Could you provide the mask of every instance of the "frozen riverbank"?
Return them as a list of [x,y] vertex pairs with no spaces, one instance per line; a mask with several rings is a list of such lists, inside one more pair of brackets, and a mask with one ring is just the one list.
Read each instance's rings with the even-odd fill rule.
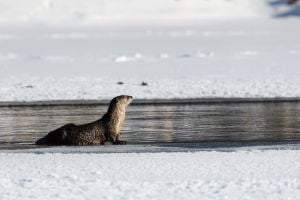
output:
[[0,153],[0,195],[1,199],[40,199],[42,195],[44,199],[68,199],[72,198],[81,199],[180,199],[289,199],[297,199],[300,193],[299,164],[299,150],[270,150],[266,151],[254,150],[249,151],[240,150],[232,152],[203,152],[167,153],[95,154],[62,154],[58,153],[46,154]]
[[146,79],[136,80],[126,79],[126,83],[122,85],[117,84],[118,80],[95,78],[82,77],[62,78],[43,78],[37,77],[17,78],[5,78],[0,81],[0,100],[3,102],[44,101],[93,100],[108,100],[121,94],[129,94],[133,96],[137,99],[192,99],[196,98],[200,99],[225,98],[231,99],[238,98],[245,98],[245,102],[249,98],[259,99],[270,98],[283,98],[300,97],[299,80],[276,79],[272,80],[216,80],[218,79],[204,80],[172,79],[153,80],[147,79],[148,86],[141,86],[141,82]]
[[120,28],[104,27],[68,28],[51,28],[39,29],[34,27],[23,29],[11,28],[0,30],[0,101],[30,101],[53,100],[99,100],[108,99],[120,94],[129,94],[139,99],[206,98],[224,97],[229,98],[300,97],[299,80],[300,71],[298,65],[300,61],[299,31],[298,20],[236,20],[226,23],[216,22],[183,26],[124,27]]
[[151,1],[134,0],[68,1],[45,0],[41,1],[30,0],[25,4],[18,0],[6,1],[0,0],[0,91],[0,102],[6,102],[70,100],[107,100],[119,94],[129,94],[138,99],[234,98],[255,98],[300,97],[299,84],[300,40],[299,35],[300,31],[298,13],[299,5],[287,6],[285,0],[193,0],[167,1],[163,3],[157,0]]

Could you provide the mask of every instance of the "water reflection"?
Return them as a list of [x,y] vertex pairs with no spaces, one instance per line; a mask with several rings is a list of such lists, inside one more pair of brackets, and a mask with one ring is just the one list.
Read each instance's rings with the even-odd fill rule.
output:
[[[128,108],[126,120],[122,132],[122,138],[126,140],[130,143],[153,142],[187,142],[210,141],[261,141],[270,140],[275,141],[296,140],[300,139],[299,131],[300,103],[253,103],[229,104],[169,105],[136,105],[132,105]],[[72,122],[79,124],[90,122],[99,118],[106,112],[107,106],[38,106],[36,107],[4,107],[0,108],[0,143],[32,143],[38,138],[46,134],[50,131],[64,124]]]

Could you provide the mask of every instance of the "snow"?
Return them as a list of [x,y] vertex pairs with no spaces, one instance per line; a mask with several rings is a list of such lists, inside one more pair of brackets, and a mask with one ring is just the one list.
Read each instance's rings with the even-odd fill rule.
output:
[[[300,50],[298,6],[287,6],[285,0],[169,0],[162,2],[158,0],[149,1],[141,0],[89,0],[85,1],[29,0],[25,4],[20,0],[0,1],[0,101],[38,101],[61,100],[105,100],[121,94],[129,94],[139,99],[160,99],[232,97],[249,98],[300,97],[299,80],[300,71],[298,66]],[[141,82],[146,82],[148,86],[142,86]]]
[[152,23],[178,23],[178,21],[209,19],[232,19],[237,17],[242,18],[254,18],[269,17],[273,12],[269,5],[268,7],[267,1],[257,0],[208,0],[204,1],[192,0],[167,0],[163,2],[159,0],[154,0],[150,1],[144,0],[88,0],[84,1],[76,0],[67,0],[63,1],[55,0],[30,0],[25,3],[21,0],[11,0],[9,1],[1,0],[0,24],[19,24],[23,23],[48,24],[56,26],[85,25],[121,24]]
[[[10,28],[0,31],[4,36],[0,41],[0,101],[81,100],[99,100],[108,99],[121,94],[129,94],[139,99],[208,98],[220,97],[230,98],[234,97],[243,98],[249,98],[300,97],[299,80],[300,44],[298,20],[247,20],[243,19],[226,23],[216,22],[206,25],[166,26],[157,26],[115,27],[57,28],[38,28],[30,25],[27,29],[19,28]],[[143,81],[148,83],[147,87],[140,85]],[[282,29],[288,30],[283,33]],[[120,86],[119,82],[125,83]]]
[[[219,80],[215,79],[207,80],[165,79],[156,80],[146,79],[135,80],[111,79],[92,78],[86,77],[58,78],[46,78],[30,77],[22,79],[12,77],[3,79],[0,82],[1,85],[6,85],[0,89],[1,100],[5,102],[28,101],[65,100],[96,100],[109,99],[120,94],[128,94],[132,95],[137,99],[158,99],[175,98],[179,99],[190,98],[210,98],[219,97],[230,98],[234,97],[253,98],[294,97],[300,97],[299,81],[284,80],[272,80],[272,79],[256,81],[257,80]],[[147,82],[149,86],[141,86],[142,80]],[[124,81],[123,85],[116,84],[120,80]]]
[[300,179],[299,150],[269,150],[265,151],[255,150],[248,151],[240,150],[231,152],[202,151],[198,152],[164,153],[120,153],[104,154],[86,153],[76,154],[47,153],[43,154],[25,153],[0,153],[0,199],[15,199],[56,199],[158,199],[232,199],[298,199],[300,192]]
[[[298,66],[300,53],[299,22],[296,11],[293,19],[274,17],[284,11],[296,9],[299,7],[287,7],[284,0],[265,1],[261,0],[192,0],[168,1],[167,5],[158,1],[145,1],[139,0],[83,1],[43,1],[29,0],[25,4],[18,0],[0,1],[0,40],[0,101],[76,100],[108,99],[119,94],[129,94],[139,99],[170,98],[242,97],[299,97],[299,79],[300,71]],[[139,18],[136,12],[144,16],[139,23],[134,23],[132,18]],[[122,22],[115,22],[117,14],[122,14]],[[78,14],[83,12],[84,20],[77,20]],[[140,86],[143,81],[147,82],[148,86]],[[117,85],[121,81],[124,85]],[[121,7],[125,13],[120,12]],[[102,23],[102,19],[108,23]]]

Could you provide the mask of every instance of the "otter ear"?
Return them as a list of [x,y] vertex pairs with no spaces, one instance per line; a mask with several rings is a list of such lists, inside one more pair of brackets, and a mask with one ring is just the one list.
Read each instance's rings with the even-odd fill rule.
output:
[[112,103],[117,103],[118,102],[118,98],[116,97],[112,99],[111,102]]
[[116,103],[118,103],[122,101],[122,98],[116,98]]

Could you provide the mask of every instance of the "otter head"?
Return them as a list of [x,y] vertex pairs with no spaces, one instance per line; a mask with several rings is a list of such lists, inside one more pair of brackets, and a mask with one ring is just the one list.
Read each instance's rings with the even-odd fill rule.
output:
[[112,99],[110,105],[115,107],[122,108],[126,108],[131,102],[133,98],[132,96],[123,95],[119,95],[121,96],[118,96]]

